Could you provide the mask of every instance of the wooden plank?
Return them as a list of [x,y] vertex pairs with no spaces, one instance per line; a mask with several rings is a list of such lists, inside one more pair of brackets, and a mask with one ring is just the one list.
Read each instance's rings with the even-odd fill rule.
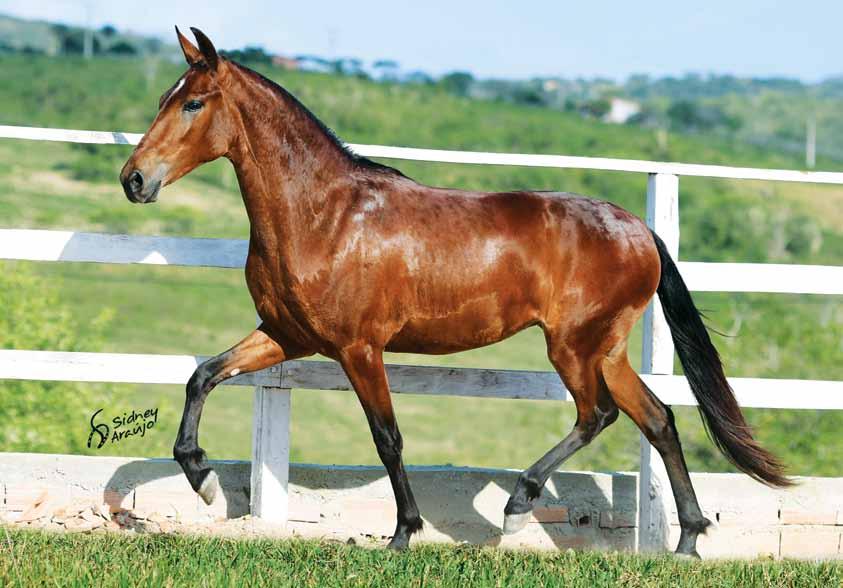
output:
[[[244,268],[249,242],[242,240],[121,235],[49,230],[0,229],[0,259],[39,261],[57,261],[237,268]],[[833,295],[843,295],[843,267],[781,264],[679,262],[679,269],[691,291],[756,292]]]
[[[640,458],[637,549],[642,552],[666,549],[669,536],[669,518],[672,496],[665,466],[661,457],[642,433],[640,439]],[[646,210],[646,222],[663,241],[674,260],[678,259],[679,241],[679,188],[677,175],[651,174],[648,179]],[[645,311],[643,323],[642,374],[652,374],[669,375],[673,373],[674,348],[671,334],[658,297],[654,298]]]
[[[555,372],[533,372],[529,371],[434,367],[426,366],[387,365],[387,373],[392,393],[408,393],[432,395],[448,395],[496,398],[546,400],[572,400]],[[330,390],[353,390],[340,365],[334,362],[290,361],[282,364],[282,387]]]
[[[843,184],[843,173],[735,167],[713,165],[572,156],[508,153],[473,152],[361,144],[352,144],[348,147],[361,155],[380,158],[467,164],[506,165],[646,173],[721,178],[832,184]],[[0,138],[6,138],[108,144],[137,144],[143,135],[135,133],[72,130],[13,126],[0,126]]]
[[190,266],[205,267],[244,268],[249,242],[242,240],[141,236],[88,233],[68,231],[0,229],[0,258],[37,261],[59,261]]
[[111,131],[96,131],[16,126],[0,125],[0,138],[24,139],[35,140],[80,143],[136,145],[144,135],[139,133],[130,133]]
[[[195,369],[207,357],[186,355],[159,355],[13,350],[0,350],[0,379],[157,384],[185,384]],[[571,401],[570,397],[555,372],[547,372],[398,365],[387,365],[391,388],[394,393],[542,400]],[[755,378],[729,378],[738,399],[742,406],[796,409],[843,409],[843,382]],[[351,386],[337,363],[329,361],[306,361],[294,360],[251,374],[243,374],[226,381],[226,385],[251,386],[262,385],[276,387],[351,391]],[[696,404],[684,377],[676,375],[642,375],[642,379],[667,404],[692,406]]]
[[[89,382],[168,384],[185,384],[199,364],[208,357],[185,355],[161,355],[15,350],[0,350],[0,379]],[[226,385],[238,385],[253,386],[259,383],[267,385],[278,385],[280,381],[280,371],[276,366],[256,373],[241,375],[226,381]]]
[[678,267],[690,291],[739,292],[789,293],[796,294],[843,295],[843,267],[837,266],[778,264],[733,263],[678,262]]

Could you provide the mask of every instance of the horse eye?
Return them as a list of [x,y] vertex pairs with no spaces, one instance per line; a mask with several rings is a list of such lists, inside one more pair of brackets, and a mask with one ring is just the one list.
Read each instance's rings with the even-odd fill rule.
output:
[[192,100],[185,103],[184,108],[183,106],[184,111],[191,112],[195,112],[201,109],[203,106],[202,102],[196,100]]

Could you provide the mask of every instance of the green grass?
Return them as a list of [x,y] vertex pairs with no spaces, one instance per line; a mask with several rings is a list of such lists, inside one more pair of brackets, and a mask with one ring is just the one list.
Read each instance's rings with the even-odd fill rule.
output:
[[574,552],[551,554],[511,551],[488,548],[420,545],[400,554],[333,543],[296,540],[240,540],[158,535],[134,536],[59,534],[13,530],[3,538],[0,561],[0,585],[11,587],[39,585],[120,587],[134,585],[153,587],[186,586],[367,587],[372,588],[408,586],[443,587],[471,586],[490,587],[535,587],[554,586],[577,587],[614,586],[638,587],[661,586],[684,587],[830,587],[843,585],[843,564],[784,561],[685,562],[668,556],[644,557],[618,553]]
[[[267,70],[349,142],[674,160],[768,167],[800,167],[800,160],[721,140],[674,136],[663,151],[650,131],[583,120],[574,115],[541,109],[458,99],[429,87],[404,87],[329,76]],[[115,178],[131,148],[0,140],[0,226],[19,228],[46,228],[246,239],[249,228],[231,168],[224,160],[205,166],[162,192],[160,204],[136,207],[127,202]],[[24,265],[61,289],[61,297],[82,329],[105,307],[114,310],[103,351],[215,354],[229,347],[254,327],[254,310],[240,271],[225,270],[42,263]],[[681,179],[682,258],[697,260],[843,264],[843,188],[685,178]],[[0,123],[143,132],[154,115],[158,95],[182,73],[182,66],[136,60],[52,60],[44,58],[0,57],[0,67],[16,84],[0,84]],[[574,407],[557,403],[402,396],[395,399],[408,463],[525,468],[567,433],[574,419]],[[694,297],[716,327],[734,337],[714,338],[732,375],[843,380],[843,312],[839,297],[707,294]],[[475,189],[530,188],[568,190],[606,198],[642,215],[647,181],[643,175],[575,170],[390,162],[425,183]],[[295,391],[292,458],[317,463],[379,463],[364,418],[353,393]],[[841,461],[835,458],[843,416],[839,412],[748,410],[762,442],[781,455],[795,474],[843,475]],[[108,449],[114,455],[169,456],[181,412],[183,392],[178,386],[98,386],[109,394],[112,413],[158,405],[161,425],[145,437]],[[207,402],[201,429],[202,443],[212,458],[249,458],[252,392],[243,388],[220,388]],[[451,356],[390,356],[390,361],[519,369],[550,369],[540,332],[531,329],[495,346]],[[622,419],[564,466],[571,469],[622,470],[636,468],[639,436],[628,419]],[[677,421],[691,470],[732,471],[707,440],[695,409],[677,408]],[[86,415],[76,416],[68,424],[83,442],[89,433]],[[637,358],[641,337],[636,329],[632,339],[632,357]]]

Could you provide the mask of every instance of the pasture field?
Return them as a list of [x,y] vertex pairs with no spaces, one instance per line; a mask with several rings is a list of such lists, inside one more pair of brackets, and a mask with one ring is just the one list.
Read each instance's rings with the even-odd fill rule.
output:
[[[732,143],[672,135],[663,149],[650,131],[583,120],[574,115],[541,109],[457,99],[431,87],[380,84],[347,77],[263,70],[286,86],[346,141],[440,148],[641,158],[798,169],[799,160]],[[229,163],[213,162],[163,191],[158,205],[134,206],[123,195],[116,177],[131,148],[0,140],[0,226],[7,228],[48,228],[123,233],[248,238],[248,224]],[[215,354],[227,348],[254,327],[254,312],[241,271],[231,270],[60,264],[1,263],[5,271],[29,273],[57,297],[81,335],[99,325],[102,351]],[[843,265],[843,187],[681,178],[680,187],[682,230],[681,259]],[[0,124],[143,132],[155,113],[158,95],[175,81],[184,68],[161,62],[109,59],[81,60],[2,56],[3,76],[17,82],[0,85]],[[713,326],[729,336],[714,338],[731,375],[843,380],[843,308],[838,297],[707,294],[694,296]],[[408,463],[525,468],[565,434],[573,421],[573,406],[539,402],[402,396],[395,399]],[[646,179],[643,175],[575,170],[390,162],[421,182],[473,189],[558,189],[609,199],[643,215]],[[379,464],[362,412],[351,393],[295,391],[293,403],[292,460],[321,463]],[[839,450],[843,414],[830,412],[748,410],[760,440],[791,465],[794,474],[843,476]],[[143,439],[103,448],[99,453],[168,457],[180,417],[183,389],[172,386],[91,386],[90,402],[66,418],[78,452],[97,453],[84,447],[90,414],[104,405],[112,414],[158,406],[160,425]],[[251,393],[246,389],[223,388],[213,393],[204,411],[200,442],[212,458],[248,459],[251,433]],[[451,356],[390,356],[392,362],[522,369],[548,369],[542,333],[534,328],[496,346]],[[569,469],[628,470],[638,465],[638,434],[628,419],[623,419],[565,464]],[[731,471],[708,441],[695,409],[678,408],[677,421],[691,471]],[[67,452],[67,445],[23,438],[3,441],[0,450]],[[38,315],[27,315],[25,300],[18,298],[13,323],[37,330]],[[636,329],[630,349],[637,359],[641,336]],[[0,381],[0,415],[5,395],[14,389]],[[104,325],[96,320],[105,308],[111,317]],[[49,395],[71,389],[55,384]],[[832,163],[819,161],[819,168],[834,169]]]
[[617,553],[605,554],[596,552],[545,554],[534,552],[517,552],[488,548],[421,545],[399,554],[380,549],[369,549],[334,543],[294,540],[241,540],[165,535],[134,536],[63,534],[14,530],[3,538],[0,561],[0,584],[9,588],[49,584],[62,587],[143,585],[150,587],[189,586],[364,587],[370,588],[415,587],[579,587],[612,586],[641,588],[654,586],[689,587],[805,587],[830,588],[843,585],[843,564],[830,562],[768,561],[689,562],[668,556],[648,557]]

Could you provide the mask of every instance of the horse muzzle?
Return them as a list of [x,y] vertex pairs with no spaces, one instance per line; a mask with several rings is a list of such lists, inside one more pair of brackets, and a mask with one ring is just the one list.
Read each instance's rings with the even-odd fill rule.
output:
[[120,180],[127,198],[134,203],[150,203],[156,201],[161,185],[161,180],[147,180],[141,171],[137,169],[131,171],[124,169],[120,176]]

